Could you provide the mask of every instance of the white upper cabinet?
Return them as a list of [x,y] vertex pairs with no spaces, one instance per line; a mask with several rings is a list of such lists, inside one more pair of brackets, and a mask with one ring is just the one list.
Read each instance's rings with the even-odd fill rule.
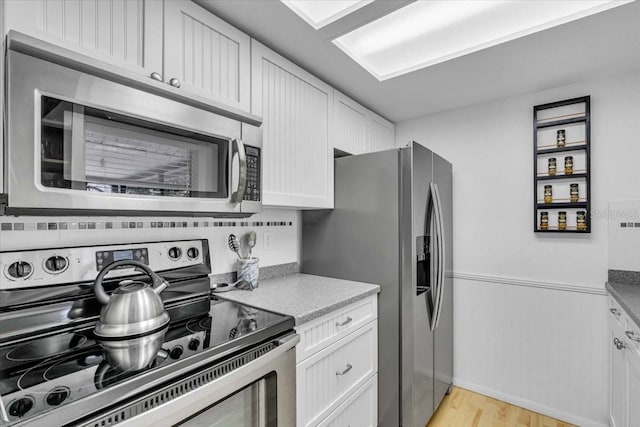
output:
[[332,141],[335,148],[350,154],[360,154],[388,149],[395,147],[395,129],[393,124],[380,116],[376,114],[339,92],[335,90],[334,111],[334,124],[332,136]]
[[250,111],[250,40],[249,36],[228,24],[194,3],[186,0],[165,0],[164,51],[164,81],[173,85],[179,85],[183,89],[245,111]]
[[155,0],[5,0],[7,30],[15,30],[45,40],[63,47],[118,66],[140,74],[149,75],[154,72],[162,73],[162,34],[163,2]]
[[372,112],[369,112],[369,139],[370,147],[369,151],[379,151],[389,149],[395,147],[395,125],[382,117]]
[[304,208],[333,208],[333,145],[330,140],[333,115],[333,88],[256,41],[252,39],[251,81],[252,100],[250,112],[263,117],[263,201],[264,205]]
[[333,136],[332,138],[335,148],[350,154],[359,154],[367,152],[369,120],[367,109],[357,103],[336,90],[334,93],[334,117]]

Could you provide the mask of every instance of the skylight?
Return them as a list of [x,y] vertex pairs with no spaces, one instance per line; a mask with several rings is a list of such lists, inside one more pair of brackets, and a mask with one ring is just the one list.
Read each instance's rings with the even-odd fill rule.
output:
[[419,0],[378,19],[336,39],[334,43],[380,81],[436,64],[524,36],[559,25],[627,3],[627,0],[437,0]]
[[375,0],[280,0],[291,9],[315,29],[319,29],[341,18],[370,3]]

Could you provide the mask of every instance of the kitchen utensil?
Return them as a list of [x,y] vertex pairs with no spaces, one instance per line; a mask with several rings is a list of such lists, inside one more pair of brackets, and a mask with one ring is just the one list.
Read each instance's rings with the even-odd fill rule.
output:
[[[100,318],[95,327],[95,334],[98,338],[115,339],[124,339],[128,337],[137,336],[154,333],[163,328],[169,323],[170,319],[159,294],[169,285],[146,265],[134,260],[119,260],[104,267],[97,276],[94,285],[94,292],[98,301],[104,306],[100,314]],[[109,296],[104,289],[103,281],[107,273],[122,266],[131,266],[143,272],[151,278],[153,286],[140,281],[127,280],[121,281],[118,288]]]
[[240,254],[240,246],[239,242],[237,238],[234,234],[230,234],[228,240],[228,245],[230,249],[234,252],[235,252],[239,259],[241,259],[242,258]]
[[251,258],[252,254],[252,250],[254,246],[255,248],[257,237],[256,232],[252,231],[248,233],[247,238],[247,245],[249,249],[248,254],[248,258]]

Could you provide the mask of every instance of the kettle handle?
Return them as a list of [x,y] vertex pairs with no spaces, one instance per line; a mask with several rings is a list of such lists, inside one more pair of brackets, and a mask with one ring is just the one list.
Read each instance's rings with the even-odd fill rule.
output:
[[151,278],[154,291],[158,294],[168,287],[168,283],[160,277],[146,265],[140,262],[133,260],[119,260],[106,265],[99,273],[94,282],[94,293],[97,299],[102,305],[106,305],[110,298],[106,292],[103,285],[103,280],[107,273],[119,267],[126,266],[131,266],[138,270],[140,270]]

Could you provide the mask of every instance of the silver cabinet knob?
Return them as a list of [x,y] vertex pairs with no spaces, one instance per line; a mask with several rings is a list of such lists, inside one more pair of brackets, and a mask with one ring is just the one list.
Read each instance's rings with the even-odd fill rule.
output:
[[627,346],[622,341],[617,338],[614,338],[613,343],[614,341],[614,346],[619,350],[621,350],[625,348]]
[[170,85],[174,87],[179,88],[181,85],[180,81],[176,78],[171,78],[169,82]]
[[150,74],[150,78],[157,81],[162,81],[162,75],[157,72],[153,72]]
[[614,308],[610,308],[610,312],[617,317],[621,316],[620,315],[620,311],[618,309]]
[[637,336],[634,331],[625,331],[626,336],[631,340],[636,342],[640,342],[640,337]]

